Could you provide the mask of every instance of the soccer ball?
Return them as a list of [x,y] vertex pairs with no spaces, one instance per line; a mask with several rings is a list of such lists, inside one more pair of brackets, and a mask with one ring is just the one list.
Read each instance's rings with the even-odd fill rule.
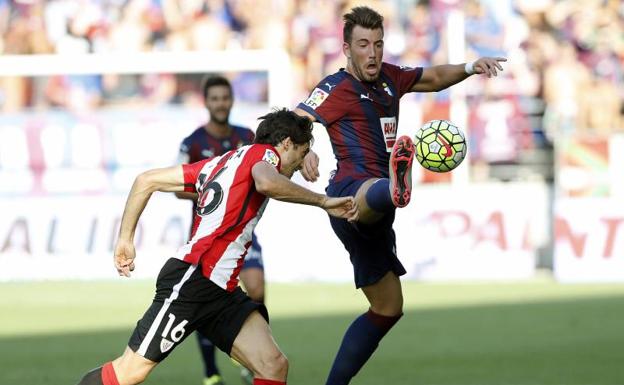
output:
[[458,166],[465,157],[467,148],[464,134],[458,127],[449,121],[445,120],[432,120],[420,127],[415,136],[416,156],[419,163],[425,168],[431,171],[438,172],[447,172],[452,170]]

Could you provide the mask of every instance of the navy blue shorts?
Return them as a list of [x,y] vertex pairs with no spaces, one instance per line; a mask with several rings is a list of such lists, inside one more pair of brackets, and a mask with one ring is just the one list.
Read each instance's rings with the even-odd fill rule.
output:
[[[360,223],[352,224],[345,220],[330,216],[331,227],[349,253],[354,272],[354,279],[356,288],[368,286],[377,282],[390,271],[394,272],[397,276],[405,275],[406,271],[396,255],[396,237],[392,227],[395,216],[394,210],[375,223],[366,225]],[[355,196],[359,188],[368,179],[358,179],[348,178],[336,183],[330,183],[326,190],[329,197]]]

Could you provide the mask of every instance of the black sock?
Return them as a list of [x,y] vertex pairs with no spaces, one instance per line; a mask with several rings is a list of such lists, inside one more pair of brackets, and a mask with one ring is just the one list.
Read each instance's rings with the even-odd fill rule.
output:
[[373,354],[381,340],[394,325],[400,319],[401,315],[395,316],[385,316],[377,314],[370,310],[358,317],[350,326],[346,332],[329,374],[326,385],[347,385]]

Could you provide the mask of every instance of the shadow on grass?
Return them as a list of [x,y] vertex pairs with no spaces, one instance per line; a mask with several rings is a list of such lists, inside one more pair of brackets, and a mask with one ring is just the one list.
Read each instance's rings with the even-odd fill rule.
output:
[[[481,385],[624,385],[624,297],[606,297],[563,302],[552,302],[410,310],[382,343],[379,350],[351,384],[357,385],[452,385],[468,384]],[[121,353],[130,334],[130,329],[100,332],[0,338],[0,385],[50,385],[75,384],[84,372]],[[289,383],[297,385],[322,385],[344,331],[357,314],[317,317],[273,319],[272,328],[279,344],[289,357],[291,365]],[[201,367],[195,339],[191,337],[160,366],[145,383],[155,385],[170,385],[201,384]],[[222,354],[220,364],[229,385],[240,384],[236,370]]]

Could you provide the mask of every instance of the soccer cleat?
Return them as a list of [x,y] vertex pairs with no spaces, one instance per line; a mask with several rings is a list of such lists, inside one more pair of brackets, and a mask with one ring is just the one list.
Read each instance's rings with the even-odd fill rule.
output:
[[392,149],[389,164],[390,186],[391,199],[396,207],[404,207],[409,203],[411,196],[411,168],[414,157],[415,149],[413,142],[409,136],[403,135],[397,139]]
[[206,378],[204,378],[203,385],[225,385],[225,383],[220,375],[216,374],[213,375],[213,376]]

